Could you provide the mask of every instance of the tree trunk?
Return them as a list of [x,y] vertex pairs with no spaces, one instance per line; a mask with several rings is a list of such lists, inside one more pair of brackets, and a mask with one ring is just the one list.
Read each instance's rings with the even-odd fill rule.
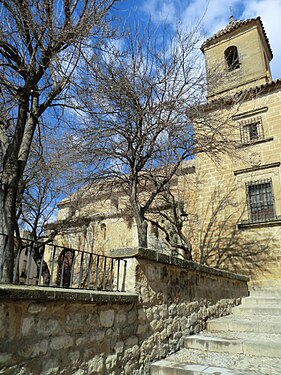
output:
[[143,248],[147,248],[148,243],[147,238],[147,223],[140,207],[139,209],[136,202],[133,203],[132,201],[132,208],[137,227],[138,239],[138,246]]
[[[16,219],[16,205],[19,182],[22,177],[28,156],[34,132],[37,122],[37,118],[28,113],[29,107],[29,98],[26,93],[21,98],[18,112],[17,127],[13,141],[6,149],[1,161],[2,174],[0,174],[0,231],[2,239],[0,245],[0,283],[7,283],[11,282],[13,278],[14,256],[14,234]],[[37,94],[32,99],[32,110],[36,110],[38,102]]]
[[0,183],[0,231],[1,235],[0,250],[0,283],[11,283],[13,278],[14,256],[15,258],[14,249],[14,235],[16,219],[16,211],[17,189],[19,182],[19,180],[23,172],[24,163],[15,159],[10,155],[3,170]]
[[137,186],[137,178],[134,178],[132,182],[132,188],[130,196],[131,205],[133,214],[136,222],[137,227],[138,239],[138,246],[140,247],[147,248],[148,241],[147,240],[147,223],[145,219],[144,218],[144,214],[143,210],[138,201]]
[[143,248],[147,248],[148,243],[147,238],[147,223],[144,219],[143,221],[137,221],[138,240],[138,246]]
[[3,183],[1,187],[0,198],[0,205],[1,209],[0,216],[0,230],[1,234],[0,245],[0,283],[8,283],[12,282],[13,275],[14,257],[14,229],[15,217],[16,191],[13,186],[6,187]]

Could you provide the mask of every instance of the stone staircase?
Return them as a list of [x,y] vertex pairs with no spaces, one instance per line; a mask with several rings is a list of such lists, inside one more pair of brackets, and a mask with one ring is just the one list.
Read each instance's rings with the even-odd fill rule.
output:
[[207,374],[220,375],[281,375],[281,290],[264,289],[251,292],[251,297],[243,298],[241,305],[233,308],[231,315],[207,322],[207,330],[198,335],[184,337],[184,349],[151,365],[150,375],[203,375]]

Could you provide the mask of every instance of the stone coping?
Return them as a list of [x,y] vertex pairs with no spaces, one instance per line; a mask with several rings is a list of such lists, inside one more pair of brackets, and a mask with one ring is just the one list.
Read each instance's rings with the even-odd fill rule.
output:
[[192,270],[216,276],[219,276],[231,279],[248,282],[250,278],[246,276],[227,271],[214,268],[191,261],[168,255],[160,253],[154,250],[150,249],[136,247],[134,248],[120,248],[111,250],[111,256],[117,258],[139,258],[171,265],[190,270]]
[[233,172],[235,176],[241,174],[252,172],[253,172],[266,169],[277,168],[279,167],[281,163],[279,162],[275,162],[273,163],[272,163],[261,165],[254,166],[252,167],[239,170],[237,170]]
[[85,303],[113,303],[128,304],[137,301],[138,297],[137,293],[117,292],[98,291],[75,289],[67,289],[52,287],[27,286],[8,284],[0,284],[0,299],[14,299],[44,301],[62,301],[72,303],[80,302]]
[[267,221],[261,222],[244,222],[238,223],[237,227],[242,230],[249,229],[259,228],[266,227],[270,227],[281,226],[281,220],[279,216],[277,219],[272,219]]

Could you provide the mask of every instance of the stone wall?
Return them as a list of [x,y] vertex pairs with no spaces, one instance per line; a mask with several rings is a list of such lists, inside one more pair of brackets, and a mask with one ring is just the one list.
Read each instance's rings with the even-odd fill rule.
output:
[[[199,154],[196,161],[196,169],[198,180],[198,197],[197,204],[198,222],[201,241],[200,247],[201,255],[208,265],[223,267],[234,272],[245,273],[251,276],[252,286],[281,286],[281,249],[280,245],[281,225],[281,186],[280,182],[281,168],[280,154],[281,136],[280,122],[281,100],[281,91],[280,86],[272,86],[271,90],[264,90],[255,96],[251,96],[239,105],[218,110],[213,113],[214,118],[224,118],[228,123],[226,138],[230,135],[232,139],[237,141],[236,155],[222,155],[218,164],[203,153]],[[251,220],[251,210],[247,202],[248,197],[247,184],[255,183],[263,183],[263,181],[271,181],[275,218],[262,218],[262,209],[260,219]],[[245,125],[258,120],[262,128],[263,138],[249,144],[244,144],[241,138],[240,131]]]
[[132,266],[128,273],[131,279],[131,287],[134,279],[134,292],[118,293],[60,290],[52,288],[0,286],[0,373],[9,374],[73,374],[78,375],[101,374],[147,374],[151,362],[177,350],[181,347],[183,334],[197,333],[205,327],[207,320],[227,314],[232,306],[238,303],[240,297],[247,295],[247,279],[230,273],[215,270],[176,258],[160,255],[153,251],[139,249],[131,252]]

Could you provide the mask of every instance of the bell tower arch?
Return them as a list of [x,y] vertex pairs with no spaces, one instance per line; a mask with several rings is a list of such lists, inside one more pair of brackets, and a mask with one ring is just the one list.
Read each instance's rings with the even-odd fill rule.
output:
[[260,17],[244,20],[234,20],[232,16],[228,25],[211,37],[206,40],[201,47],[205,57],[207,77],[208,81],[208,99],[210,100],[246,89],[267,83],[272,81],[271,71],[269,65],[273,55]]

